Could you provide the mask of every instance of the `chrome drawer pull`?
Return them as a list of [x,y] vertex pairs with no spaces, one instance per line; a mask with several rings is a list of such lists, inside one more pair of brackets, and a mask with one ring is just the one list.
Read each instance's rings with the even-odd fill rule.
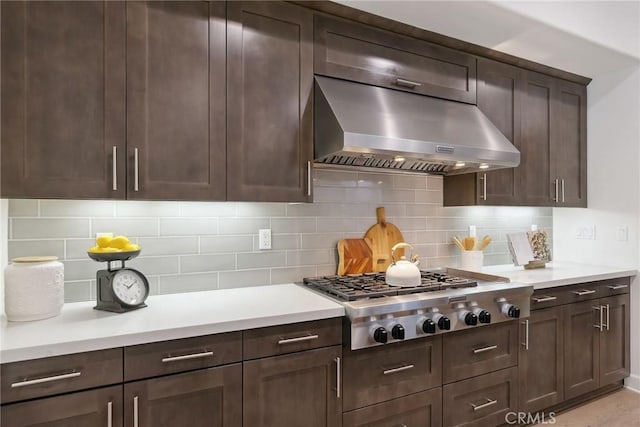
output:
[[588,295],[596,293],[596,290],[583,290],[579,291],[573,291],[574,294],[578,296],[581,296]]
[[492,345],[486,347],[475,349],[473,351],[474,354],[477,354],[493,350],[497,349],[499,347],[496,345]]
[[319,338],[319,335],[310,335],[306,336],[287,339],[280,339],[278,342],[279,345],[307,341],[314,340]]
[[133,400],[133,418],[134,423],[133,426],[135,427],[139,427],[139,397],[135,396]]
[[400,78],[396,78],[395,80],[395,84],[399,86],[410,88],[414,88],[422,86],[422,84],[421,83],[408,80]]
[[534,297],[532,298],[534,302],[538,303],[552,301],[556,300],[558,298],[555,296],[543,296],[541,297]]
[[498,402],[497,400],[493,400],[488,398],[484,398],[488,401],[487,402],[479,405],[474,405],[476,404],[470,403],[470,404],[473,408],[474,411],[480,410],[493,405],[497,404]]
[[336,363],[336,397],[340,399],[341,393],[341,358],[337,356],[334,360]]
[[112,427],[113,421],[113,404],[110,400],[110,402],[108,402],[107,415],[107,427]]
[[409,365],[402,366],[400,367],[387,370],[383,371],[383,374],[386,375],[400,372],[408,370],[414,368],[414,366],[413,364],[409,364]]
[[214,353],[210,351],[206,351],[204,352],[198,353],[185,355],[181,356],[168,357],[162,358],[162,362],[164,363],[178,361],[193,359],[207,357],[212,356],[215,354]]
[[15,388],[33,385],[55,381],[73,378],[81,376],[81,372],[74,372],[36,379],[30,380],[26,380],[11,384],[11,388]]
[[612,290],[615,290],[627,288],[629,286],[626,284],[623,284],[619,285],[608,285],[607,287]]

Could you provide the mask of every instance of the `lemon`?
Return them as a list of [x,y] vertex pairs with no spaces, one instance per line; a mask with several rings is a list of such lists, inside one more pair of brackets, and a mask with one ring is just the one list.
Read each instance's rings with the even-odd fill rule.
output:
[[121,252],[122,250],[118,248],[110,247],[106,247],[104,248],[100,248],[100,252],[103,253],[110,253]]
[[128,244],[130,243],[128,238],[124,236],[116,236],[110,241],[109,246],[109,247],[113,248],[122,249]]
[[136,244],[132,243],[128,243],[123,249],[123,251],[128,252],[136,251],[140,250],[140,246]]
[[104,235],[103,236],[99,236],[96,240],[97,246],[104,248],[104,247],[108,247],[113,238],[110,236]]
[[88,251],[93,253],[97,253],[101,251],[102,248],[99,246],[93,246],[95,247],[91,247]]

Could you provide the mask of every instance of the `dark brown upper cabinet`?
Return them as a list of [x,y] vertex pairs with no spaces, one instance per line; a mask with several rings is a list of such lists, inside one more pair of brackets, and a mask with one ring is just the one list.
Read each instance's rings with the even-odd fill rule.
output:
[[476,58],[470,55],[424,41],[351,21],[317,14],[315,18],[314,46],[315,50],[314,73],[396,89],[474,104],[476,103]]
[[226,195],[226,149],[225,120],[226,98],[225,69],[226,63],[225,6],[223,2],[127,2],[127,187],[129,199],[210,200],[224,200]]
[[227,199],[245,201],[311,201],[311,169],[313,150],[312,95],[313,73],[313,13],[308,9],[281,2],[229,2],[227,28]]
[[1,98],[2,110],[1,123],[2,197],[93,198],[125,198],[125,7],[123,2],[2,2],[1,7]]
[[[521,119],[522,69],[498,62],[480,58],[477,65],[477,106],[517,149],[521,150]],[[447,176],[444,180],[444,206],[472,205],[507,205],[518,204],[522,197],[520,168],[507,168],[481,173]]]

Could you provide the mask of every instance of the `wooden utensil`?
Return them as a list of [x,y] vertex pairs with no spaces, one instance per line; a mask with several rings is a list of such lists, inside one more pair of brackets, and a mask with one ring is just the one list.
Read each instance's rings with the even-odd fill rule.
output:
[[490,236],[486,235],[485,235],[482,239],[480,243],[479,242],[478,250],[483,250],[490,244],[492,240]]
[[338,248],[339,261],[337,275],[353,274],[359,274],[374,271],[372,267],[372,251],[370,243],[367,239],[343,239],[338,241],[337,250]]
[[462,250],[466,250],[463,244],[457,236],[453,236],[453,238],[452,238],[454,243],[458,248]]
[[[384,272],[391,263],[391,248],[398,243],[404,242],[403,236],[399,229],[393,224],[385,220],[385,207],[378,207],[376,210],[377,223],[368,229],[364,237],[370,241],[373,255],[373,271]],[[396,252],[398,258],[404,254],[404,249],[399,249]]]

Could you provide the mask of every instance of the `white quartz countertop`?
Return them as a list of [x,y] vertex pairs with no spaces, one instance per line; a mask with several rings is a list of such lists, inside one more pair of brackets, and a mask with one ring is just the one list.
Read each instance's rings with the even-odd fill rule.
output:
[[149,297],[147,303],[148,307],[125,313],[112,313],[93,309],[95,302],[66,303],[60,316],[48,319],[28,322],[8,322],[4,315],[0,322],[0,363],[11,362],[167,340],[329,318],[344,316],[344,306],[296,284],[283,284],[210,291],[154,296]]
[[505,265],[486,266],[481,269],[482,273],[496,275],[508,278],[512,282],[519,282],[533,285],[535,289],[543,289],[553,287],[569,285],[599,280],[633,276],[637,274],[637,269],[631,268],[603,266],[568,262],[554,261],[547,264],[545,268],[525,270],[523,266]]

